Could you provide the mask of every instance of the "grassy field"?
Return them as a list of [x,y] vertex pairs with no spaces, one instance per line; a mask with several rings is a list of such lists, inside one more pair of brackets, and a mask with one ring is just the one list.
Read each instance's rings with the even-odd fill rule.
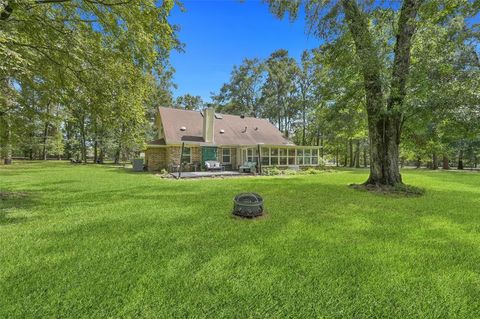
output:
[[[142,317],[170,318],[174,317],[301,318],[314,317],[337,318],[480,318],[480,173],[403,171],[406,183],[426,188],[426,195],[414,198],[389,197],[349,189],[346,185],[365,181],[367,171],[338,171],[306,176],[187,180],[164,180],[147,173],[135,174],[122,168],[58,163],[29,163],[0,168],[0,191],[4,192],[0,204],[0,318],[49,317],[67,318]],[[233,196],[242,191],[256,191],[264,196],[269,216],[256,220],[241,220],[230,217]]]

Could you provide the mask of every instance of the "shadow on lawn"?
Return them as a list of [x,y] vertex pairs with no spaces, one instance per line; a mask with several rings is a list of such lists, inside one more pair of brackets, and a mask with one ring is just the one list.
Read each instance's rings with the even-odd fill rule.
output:
[[0,193],[0,225],[17,224],[27,221],[32,218],[25,216],[11,216],[15,214],[15,210],[20,209],[28,209],[36,205],[36,201],[31,193],[23,192],[8,192],[4,191]]

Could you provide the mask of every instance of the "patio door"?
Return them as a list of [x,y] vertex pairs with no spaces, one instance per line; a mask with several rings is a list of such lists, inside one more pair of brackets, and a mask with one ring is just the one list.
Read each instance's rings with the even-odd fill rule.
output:
[[243,148],[242,151],[242,162],[248,161],[251,162],[257,162],[258,159],[257,148],[253,147],[251,148]]
[[204,165],[205,161],[217,161],[217,147],[213,146],[204,146],[200,149],[202,149],[202,166]]

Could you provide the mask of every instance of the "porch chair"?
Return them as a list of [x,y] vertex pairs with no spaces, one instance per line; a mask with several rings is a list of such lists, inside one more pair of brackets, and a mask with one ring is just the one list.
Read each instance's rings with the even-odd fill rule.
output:
[[222,170],[222,167],[220,163],[221,162],[215,161],[209,160],[211,161],[205,161],[205,167],[207,171],[210,170]]
[[254,162],[245,161],[243,165],[239,167],[239,171],[242,173],[249,172],[247,173],[251,173],[255,171],[256,169],[256,163]]

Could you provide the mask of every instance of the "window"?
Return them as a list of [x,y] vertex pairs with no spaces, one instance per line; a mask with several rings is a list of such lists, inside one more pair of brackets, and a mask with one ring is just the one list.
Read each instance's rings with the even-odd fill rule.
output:
[[247,161],[252,162],[257,162],[258,159],[257,154],[257,149],[252,148],[248,148],[250,149],[247,149]]
[[287,165],[288,163],[288,149],[282,148],[284,149],[280,149],[279,155],[280,153],[280,157],[279,159],[280,165]]
[[[318,159],[319,153],[318,149],[314,148],[288,148],[262,147],[261,150],[262,160],[261,158],[262,165],[267,166],[272,166],[303,165],[318,165]],[[248,160],[256,160],[256,152],[254,155],[250,149],[248,151]]]
[[222,163],[231,163],[231,149],[227,148],[223,148],[222,151]]
[[304,164],[303,159],[303,149],[297,149],[296,151],[297,165],[302,165]]
[[192,149],[189,147],[185,147],[183,148],[182,159],[182,163],[191,163],[192,158],[191,153],[192,155]]
[[291,165],[295,165],[295,149],[289,149],[288,152],[288,164]]
[[270,164],[270,149],[268,147],[265,147],[261,148],[261,157],[262,165],[269,166]]
[[296,154],[297,165],[318,165],[318,149],[310,149],[306,148],[304,149],[297,149]]
[[313,149],[312,152],[312,164],[314,165],[318,165],[318,149]]

